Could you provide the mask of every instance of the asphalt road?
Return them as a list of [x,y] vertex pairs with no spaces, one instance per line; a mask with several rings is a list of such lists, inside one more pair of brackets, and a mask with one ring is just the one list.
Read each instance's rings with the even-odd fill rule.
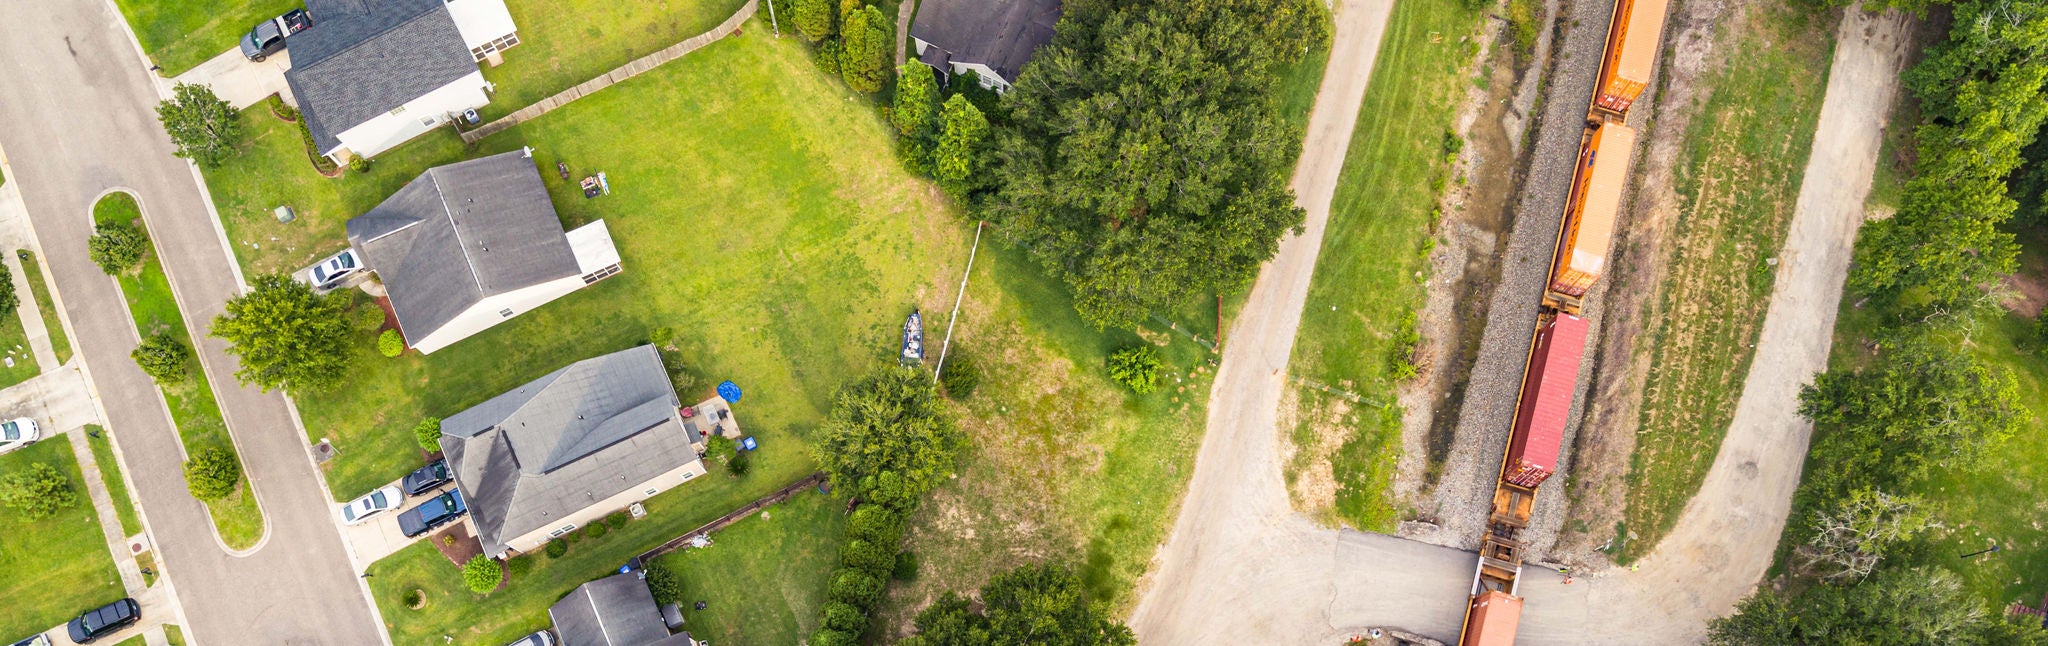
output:
[[268,521],[267,536],[252,553],[235,557],[219,546],[203,506],[186,493],[181,474],[182,447],[152,382],[127,357],[138,339],[119,290],[85,255],[92,203],[116,186],[136,193],[194,338],[206,339],[204,327],[241,288],[207,204],[186,161],[177,158],[154,116],[157,92],[111,4],[89,0],[36,2],[0,2],[0,147],[4,147],[76,336],[75,342],[112,427],[120,433],[136,493],[186,617],[187,632],[200,644],[379,644],[385,640],[349,564],[304,440],[282,397],[240,387],[231,377],[235,364],[217,340],[203,341],[199,350]]

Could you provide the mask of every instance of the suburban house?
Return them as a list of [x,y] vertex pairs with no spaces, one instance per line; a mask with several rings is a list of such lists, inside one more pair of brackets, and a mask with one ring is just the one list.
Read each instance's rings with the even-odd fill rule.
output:
[[550,607],[549,614],[561,646],[695,646],[697,642],[686,632],[672,634],[656,604],[648,585],[639,572],[616,574],[581,585]]
[[707,473],[701,457],[706,431],[734,434],[729,409],[721,398],[684,410],[656,348],[644,345],[571,364],[443,420],[440,446],[470,511],[469,519],[486,555],[502,557],[509,551],[525,553],[540,549],[549,540]]
[[376,207],[345,223],[349,241],[367,267],[380,279],[408,346],[428,354],[621,271],[619,253],[602,219],[565,233],[529,148],[429,169]]
[[1052,40],[1055,26],[1062,15],[1061,0],[927,0],[920,4],[910,32],[919,61],[935,69],[943,85],[954,74],[976,72],[983,86],[1005,93],[1035,51]]
[[319,151],[339,163],[351,157],[372,157],[443,124],[466,111],[487,104],[491,87],[478,68],[478,61],[499,61],[498,52],[519,42],[516,27],[503,0],[308,0],[308,10],[318,24],[289,38],[292,67],[284,75]]

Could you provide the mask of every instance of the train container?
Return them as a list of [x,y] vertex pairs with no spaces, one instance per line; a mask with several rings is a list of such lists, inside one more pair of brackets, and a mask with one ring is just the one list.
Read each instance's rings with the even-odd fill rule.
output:
[[1512,646],[1518,627],[1522,604],[1522,599],[1509,593],[1497,590],[1488,590],[1472,597],[1460,644],[1464,646]]
[[1609,123],[1596,126],[1582,150],[1556,248],[1546,304],[1575,314],[1587,290],[1602,276],[1626,184],[1636,133],[1625,125]]
[[1524,380],[1502,477],[1507,483],[1533,489],[1555,472],[1564,430],[1571,405],[1589,325],[1585,320],[1572,314],[1560,313],[1539,325]]
[[1611,20],[1607,45],[1593,106],[1617,117],[1625,117],[1626,112],[1647,86],[1654,68],[1655,57],[1661,42],[1661,34],[1670,0],[1617,0]]

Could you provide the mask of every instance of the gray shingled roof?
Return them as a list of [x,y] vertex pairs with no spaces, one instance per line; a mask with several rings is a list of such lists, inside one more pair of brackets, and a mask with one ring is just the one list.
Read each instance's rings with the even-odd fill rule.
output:
[[385,285],[404,336],[415,344],[484,298],[579,274],[579,266],[533,159],[523,151],[512,152],[431,168],[372,210],[346,222],[348,238]]
[[654,346],[645,345],[574,363],[443,420],[441,444],[487,553],[502,554],[506,541],[544,527],[651,478],[699,459],[678,413],[680,403]]
[[[1008,82],[1015,82],[1022,67],[1036,50],[1053,40],[1055,26],[1062,13],[1060,0],[927,0],[919,5],[916,18],[910,30],[911,36],[947,51],[936,59],[958,63],[982,64],[994,69]],[[920,58],[929,64],[934,58],[928,49]]]
[[562,646],[645,646],[657,643],[670,637],[647,583],[635,573],[621,573],[586,583],[574,590],[551,607],[549,613]]
[[287,39],[293,65],[284,75],[319,149],[324,153],[339,146],[338,134],[397,108],[414,99],[479,70],[442,0],[308,0],[307,5],[315,25]]

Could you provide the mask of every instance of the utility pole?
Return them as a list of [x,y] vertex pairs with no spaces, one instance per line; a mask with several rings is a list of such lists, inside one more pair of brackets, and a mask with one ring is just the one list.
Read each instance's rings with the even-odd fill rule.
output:
[[769,11],[771,15],[771,26],[774,31],[776,37],[779,38],[779,25],[776,18],[773,0],[767,0]]

